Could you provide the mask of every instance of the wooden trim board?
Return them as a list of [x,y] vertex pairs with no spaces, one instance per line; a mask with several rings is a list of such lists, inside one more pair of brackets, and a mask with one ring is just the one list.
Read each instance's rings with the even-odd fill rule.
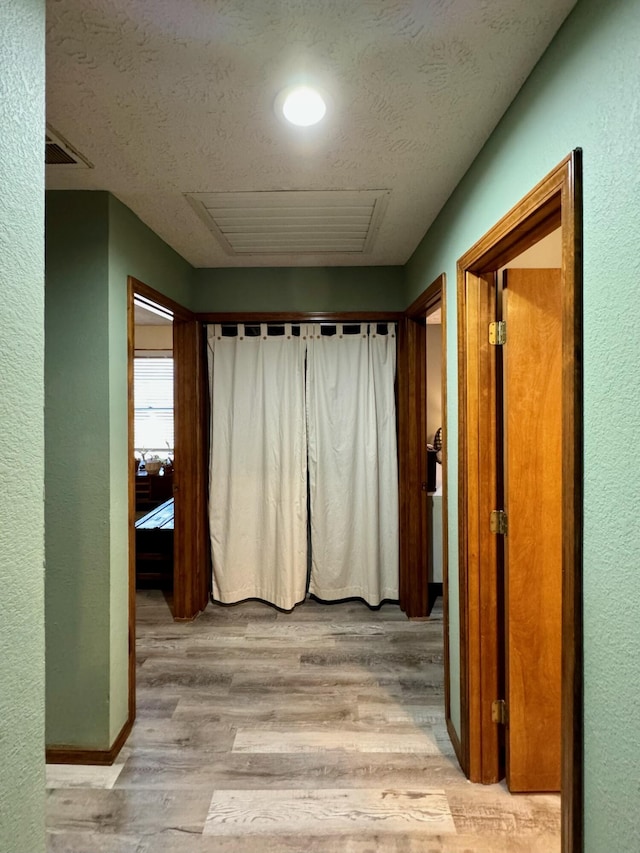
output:
[[163,294],[132,276],[128,276],[128,281],[133,287],[133,292],[154,302],[173,313],[175,317],[187,320],[195,318],[195,315],[191,311],[169,297]]
[[73,746],[51,746],[46,748],[46,763],[53,764],[112,765],[117,757],[130,733],[133,726],[133,719],[129,718],[125,723],[110,749],[89,749]]
[[136,557],[135,534],[135,480],[136,472],[134,460],[134,368],[135,346],[135,319],[134,298],[137,281],[128,276],[127,287],[127,404],[128,426],[128,580],[129,587],[128,600],[129,611],[128,618],[128,691],[129,717],[132,724],[136,717]]

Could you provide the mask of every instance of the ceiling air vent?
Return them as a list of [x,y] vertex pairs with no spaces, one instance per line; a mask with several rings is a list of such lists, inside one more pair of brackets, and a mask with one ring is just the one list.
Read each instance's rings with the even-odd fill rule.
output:
[[363,254],[371,250],[387,203],[389,190],[343,190],[313,191],[294,191],[235,192],[221,193],[189,193],[185,196],[193,208],[214,234],[227,253],[235,256],[273,254],[333,254],[338,253]]
[[47,125],[45,140],[45,165],[62,165],[85,169],[90,168],[94,166],[65,140],[62,136]]

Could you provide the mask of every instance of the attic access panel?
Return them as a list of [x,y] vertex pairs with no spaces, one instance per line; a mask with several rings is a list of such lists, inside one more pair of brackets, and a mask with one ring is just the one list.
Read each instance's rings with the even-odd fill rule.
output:
[[371,250],[386,207],[389,190],[277,191],[210,193],[187,193],[186,198],[195,211],[210,229],[228,254],[236,256],[258,254],[300,254],[345,253],[365,254]]

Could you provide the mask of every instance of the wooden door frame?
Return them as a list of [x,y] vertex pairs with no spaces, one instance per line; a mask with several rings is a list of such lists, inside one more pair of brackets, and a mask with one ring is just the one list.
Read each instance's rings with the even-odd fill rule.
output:
[[495,350],[488,343],[487,323],[495,319],[495,281],[497,269],[561,225],[562,229],[563,351],[562,472],[563,511],[562,666],[562,853],[580,853],[583,849],[583,690],[582,667],[582,497],[583,455],[582,388],[582,150],[575,149],[461,258],[457,265],[458,315],[459,523],[461,686],[461,748],[463,770],[472,781],[495,782],[499,773],[497,725],[491,722],[491,701],[500,697],[491,694],[497,681],[499,641],[496,617],[495,537],[489,531],[489,512],[495,508],[495,472],[497,468]]
[[[406,310],[398,327],[398,369],[397,373],[399,485],[400,547],[399,595],[401,607],[410,618],[427,617],[433,602],[429,601],[428,578],[425,572],[417,571],[424,548],[423,513],[415,498],[423,493],[422,484],[426,476],[426,436],[420,435],[426,425],[426,353],[425,318],[429,310],[440,302],[442,311],[442,426],[446,432],[447,399],[446,394],[446,277],[443,272],[414,301]],[[446,621],[447,615],[448,578],[446,447],[445,442],[442,455],[443,479],[443,596]],[[448,633],[445,625],[445,657],[448,650]]]
[[[174,490],[180,489],[185,496],[192,496],[186,512],[177,513],[174,519],[174,589],[173,616],[175,620],[193,619],[206,605],[208,594],[208,581],[203,546],[203,534],[206,522],[202,502],[205,498],[204,464],[195,464],[196,457],[204,455],[203,445],[206,427],[198,421],[205,399],[205,391],[202,386],[203,360],[198,332],[201,327],[196,315],[173,300],[130,275],[127,280],[127,348],[128,428],[128,518],[129,538],[128,561],[129,601],[129,718],[133,722],[136,710],[136,691],[135,614],[136,610],[135,527],[134,405],[133,376],[135,337],[134,296],[140,295],[171,311],[174,317],[174,365],[180,360],[187,367],[197,371],[189,381],[189,370],[183,370],[185,376],[176,376],[176,404],[193,413],[190,418],[200,435],[194,448],[190,442],[190,436],[176,435],[174,451],[186,460],[186,465],[178,462],[175,473]],[[177,340],[176,323],[183,325],[189,330],[182,341]],[[195,546],[186,560],[184,541],[193,540]],[[189,517],[194,519],[193,526],[188,528]],[[176,554],[182,554],[182,558],[175,560]],[[180,351],[176,354],[176,344]]]
[[[230,324],[243,323],[248,325],[263,323],[281,324],[286,322],[297,323],[357,324],[362,323],[395,323],[397,328],[397,368],[396,389],[399,473],[399,517],[400,565],[402,565],[403,544],[409,534],[409,529],[403,522],[402,502],[404,470],[418,470],[416,465],[411,468],[402,466],[401,433],[409,419],[402,413],[408,411],[408,404],[403,389],[409,387],[403,380],[407,366],[404,326],[407,321],[407,313],[392,311],[348,311],[346,312],[217,312],[201,313],[197,315],[199,320],[208,324]],[[399,574],[399,604],[408,616],[426,616],[426,577],[424,583],[424,590],[415,594],[413,600],[421,602],[413,611],[408,601],[407,584],[400,567]],[[419,301],[429,293],[427,305],[431,305],[438,297],[435,289],[442,287],[443,310],[444,308],[444,276],[440,276],[416,301],[416,318],[420,313]],[[446,506],[443,496],[443,524]],[[446,407],[446,396],[443,400],[443,407]]]

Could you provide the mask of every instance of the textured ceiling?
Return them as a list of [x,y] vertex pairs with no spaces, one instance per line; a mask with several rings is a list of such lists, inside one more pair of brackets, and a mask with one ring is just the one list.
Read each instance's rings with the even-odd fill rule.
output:
[[136,326],[142,325],[159,326],[172,325],[172,320],[167,317],[160,316],[156,313],[147,310],[143,307],[136,304],[134,307],[134,322]]
[[[47,166],[48,188],[109,189],[193,266],[246,266],[402,264],[406,261],[532,69],[576,0],[219,0],[47,0],[47,121],[95,167],[91,169]],[[371,249],[365,254],[230,254],[189,204],[185,194],[286,190],[388,190],[388,203]],[[283,87],[302,80],[320,85],[332,97],[328,117],[320,126],[304,129],[287,126],[273,114],[273,100]]]

